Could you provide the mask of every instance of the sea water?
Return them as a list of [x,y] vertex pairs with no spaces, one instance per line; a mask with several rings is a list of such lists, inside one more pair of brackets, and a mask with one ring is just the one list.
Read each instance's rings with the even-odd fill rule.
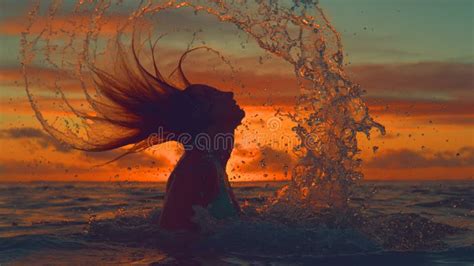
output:
[[66,265],[77,264],[146,264],[237,265],[246,264],[267,265],[316,265],[327,263],[340,263],[354,265],[443,265],[471,265],[474,261],[474,185],[470,182],[364,182],[362,190],[377,190],[373,197],[353,198],[353,208],[359,209],[358,213],[333,214],[329,211],[322,211],[319,219],[307,220],[297,224],[288,221],[283,217],[270,217],[259,211],[283,184],[279,182],[234,183],[236,196],[243,207],[244,215],[239,220],[216,221],[201,219],[201,223],[208,230],[199,234],[179,233],[173,234],[160,230],[149,222],[158,214],[163,203],[165,183],[131,183],[127,182],[75,183],[34,182],[30,183],[0,183],[0,264],[43,264],[41,263]]

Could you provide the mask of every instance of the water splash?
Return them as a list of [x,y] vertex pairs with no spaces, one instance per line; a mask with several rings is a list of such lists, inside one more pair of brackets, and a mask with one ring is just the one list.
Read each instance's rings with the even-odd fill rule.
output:
[[[383,134],[385,128],[372,119],[362,98],[363,90],[360,86],[350,81],[344,71],[343,52],[340,35],[330,23],[317,1],[305,0],[282,1],[214,0],[176,1],[141,1],[138,6],[132,7],[135,2],[106,0],[98,1],[86,1],[80,0],[73,7],[74,19],[69,20],[62,14],[71,7],[59,1],[55,1],[49,6],[38,3],[29,14],[29,22],[22,39],[22,59],[27,94],[37,117],[46,131],[59,140],[80,149],[86,149],[103,140],[113,138],[117,129],[105,123],[92,123],[86,118],[87,107],[74,105],[66,96],[69,86],[79,87],[89,102],[98,92],[91,89],[90,66],[113,64],[110,57],[117,44],[129,41],[131,34],[138,27],[153,25],[153,17],[164,10],[175,9],[192,9],[195,13],[204,12],[214,16],[223,22],[232,23],[254,40],[260,48],[285,61],[292,66],[301,93],[291,113],[276,112],[297,123],[293,129],[301,143],[293,148],[298,157],[298,162],[292,173],[291,184],[281,190],[271,206],[275,210],[290,204],[303,209],[325,207],[345,207],[350,196],[352,185],[363,177],[359,170],[361,162],[356,137],[359,132],[369,135],[372,128],[377,128]],[[39,81],[33,79],[34,67],[39,63],[48,68],[55,76],[53,85],[47,85],[58,94],[56,103],[64,112],[60,119],[49,120],[42,111],[38,95],[33,94],[32,87],[41,86]],[[112,14],[126,15],[126,20],[115,19]],[[40,20],[44,23],[41,30],[37,29]],[[100,38],[108,35],[110,40],[105,42]]]

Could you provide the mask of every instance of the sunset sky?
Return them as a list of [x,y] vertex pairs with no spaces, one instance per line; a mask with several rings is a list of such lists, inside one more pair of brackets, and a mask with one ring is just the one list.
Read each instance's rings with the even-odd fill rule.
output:
[[[321,0],[321,5],[335,27],[341,33],[345,54],[346,70],[354,81],[366,89],[365,99],[375,120],[385,125],[388,133],[384,136],[373,130],[370,141],[360,135],[361,157],[364,161],[362,169],[368,179],[396,180],[435,179],[472,179],[474,171],[474,25],[473,17],[474,2],[470,0]],[[19,64],[20,33],[24,30],[27,12],[31,9],[31,1],[0,0],[0,181],[23,181],[44,180],[67,181],[165,181],[181,152],[177,144],[167,144],[139,154],[135,154],[105,167],[93,167],[123,153],[124,149],[102,153],[79,152],[59,144],[42,130],[28,102],[24,88]],[[293,137],[290,129],[293,125],[288,121],[282,121],[277,130],[269,128],[269,121],[274,121],[274,106],[290,108],[297,93],[291,67],[274,58],[264,58],[262,65],[257,64],[264,53],[233,26],[224,24],[209,16],[192,14],[189,10],[166,12],[162,13],[160,28],[165,31],[173,28],[206,29],[200,36],[210,46],[232,60],[232,65],[236,67],[237,80],[246,86],[235,90],[237,100],[247,113],[244,125],[237,130],[236,145],[228,170],[232,181],[272,180],[287,179],[295,158],[288,147],[281,143],[273,144],[283,136]],[[219,70],[227,68],[214,56],[200,51],[184,66],[192,80],[230,89],[237,83],[224,74],[219,75]],[[168,70],[186,47],[190,35],[173,34],[160,45],[161,63]],[[103,38],[114,33],[115,25],[127,17],[110,18],[109,24],[103,30]],[[67,28],[71,19],[81,20],[62,13],[55,26]],[[39,66],[33,72],[42,80],[52,79],[51,73]],[[79,101],[80,95],[71,87],[72,99]],[[40,30],[43,24],[39,23],[32,30]]]

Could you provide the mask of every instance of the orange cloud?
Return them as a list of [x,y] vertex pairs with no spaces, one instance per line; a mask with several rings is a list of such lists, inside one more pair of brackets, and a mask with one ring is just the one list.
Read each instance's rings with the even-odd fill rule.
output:
[[63,153],[67,153],[71,151],[70,147],[64,144],[59,142],[55,139],[46,133],[42,130],[34,128],[28,127],[23,127],[21,128],[11,128],[0,130],[0,139],[6,139],[10,140],[21,139],[27,139],[36,141],[39,144],[41,148],[45,149],[51,147],[53,147],[55,151],[61,152]]
[[267,146],[260,148],[253,151],[240,149],[237,147],[236,153],[247,159],[241,164],[240,170],[244,172],[260,172],[264,171],[273,172],[278,172],[282,173],[289,170],[293,166],[295,162],[295,158],[291,157],[291,152],[281,150],[277,150]]

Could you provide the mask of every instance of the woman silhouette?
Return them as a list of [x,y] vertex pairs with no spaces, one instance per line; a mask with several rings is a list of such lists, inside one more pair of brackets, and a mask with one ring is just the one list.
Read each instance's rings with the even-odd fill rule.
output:
[[236,103],[231,92],[223,92],[205,85],[190,85],[184,91],[180,92],[181,96],[189,99],[189,104],[195,107],[192,113],[181,113],[188,118],[188,132],[178,137],[185,148],[184,154],[178,162],[167,183],[165,203],[161,213],[159,223],[162,228],[173,230],[185,229],[190,230],[198,230],[197,225],[192,222],[193,211],[192,207],[197,205],[207,208],[210,214],[216,218],[224,218],[234,216],[241,211],[231,189],[225,169],[233,147],[234,131],[244,116],[243,112]]
[[190,50],[183,54],[174,72],[184,85],[181,90],[166,81],[161,74],[155,62],[154,47],[150,45],[153,62],[154,74],[151,73],[141,64],[132,41],[132,60],[128,60],[123,48],[119,47],[117,61],[113,66],[113,73],[92,67],[98,96],[93,97],[85,90],[86,98],[94,110],[94,115],[76,110],[65,101],[76,115],[90,122],[86,125],[112,129],[109,137],[92,138],[106,131],[90,130],[88,136],[95,141],[86,140],[79,142],[49,125],[41,119],[44,127],[50,134],[78,149],[90,151],[105,151],[133,144],[132,150],[113,160],[117,160],[127,154],[143,150],[151,146],[168,141],[178,141],[185,147],[185,151],[167,181],[165,202],[159,220],[155,221],[160,227],[170,230],[199,230],[198,226],[190,220],[194,216],[193,206],[200,206],[208,209],[209,213],[216,218],[223,218],[238,215],[240,209],[230,186],[225,169],[233,148],[234,131],[245,115],[233,98],[233,93],[221,91],[207,85],[191,84],[186,78],[180,65],[186,55],[197,48]]

